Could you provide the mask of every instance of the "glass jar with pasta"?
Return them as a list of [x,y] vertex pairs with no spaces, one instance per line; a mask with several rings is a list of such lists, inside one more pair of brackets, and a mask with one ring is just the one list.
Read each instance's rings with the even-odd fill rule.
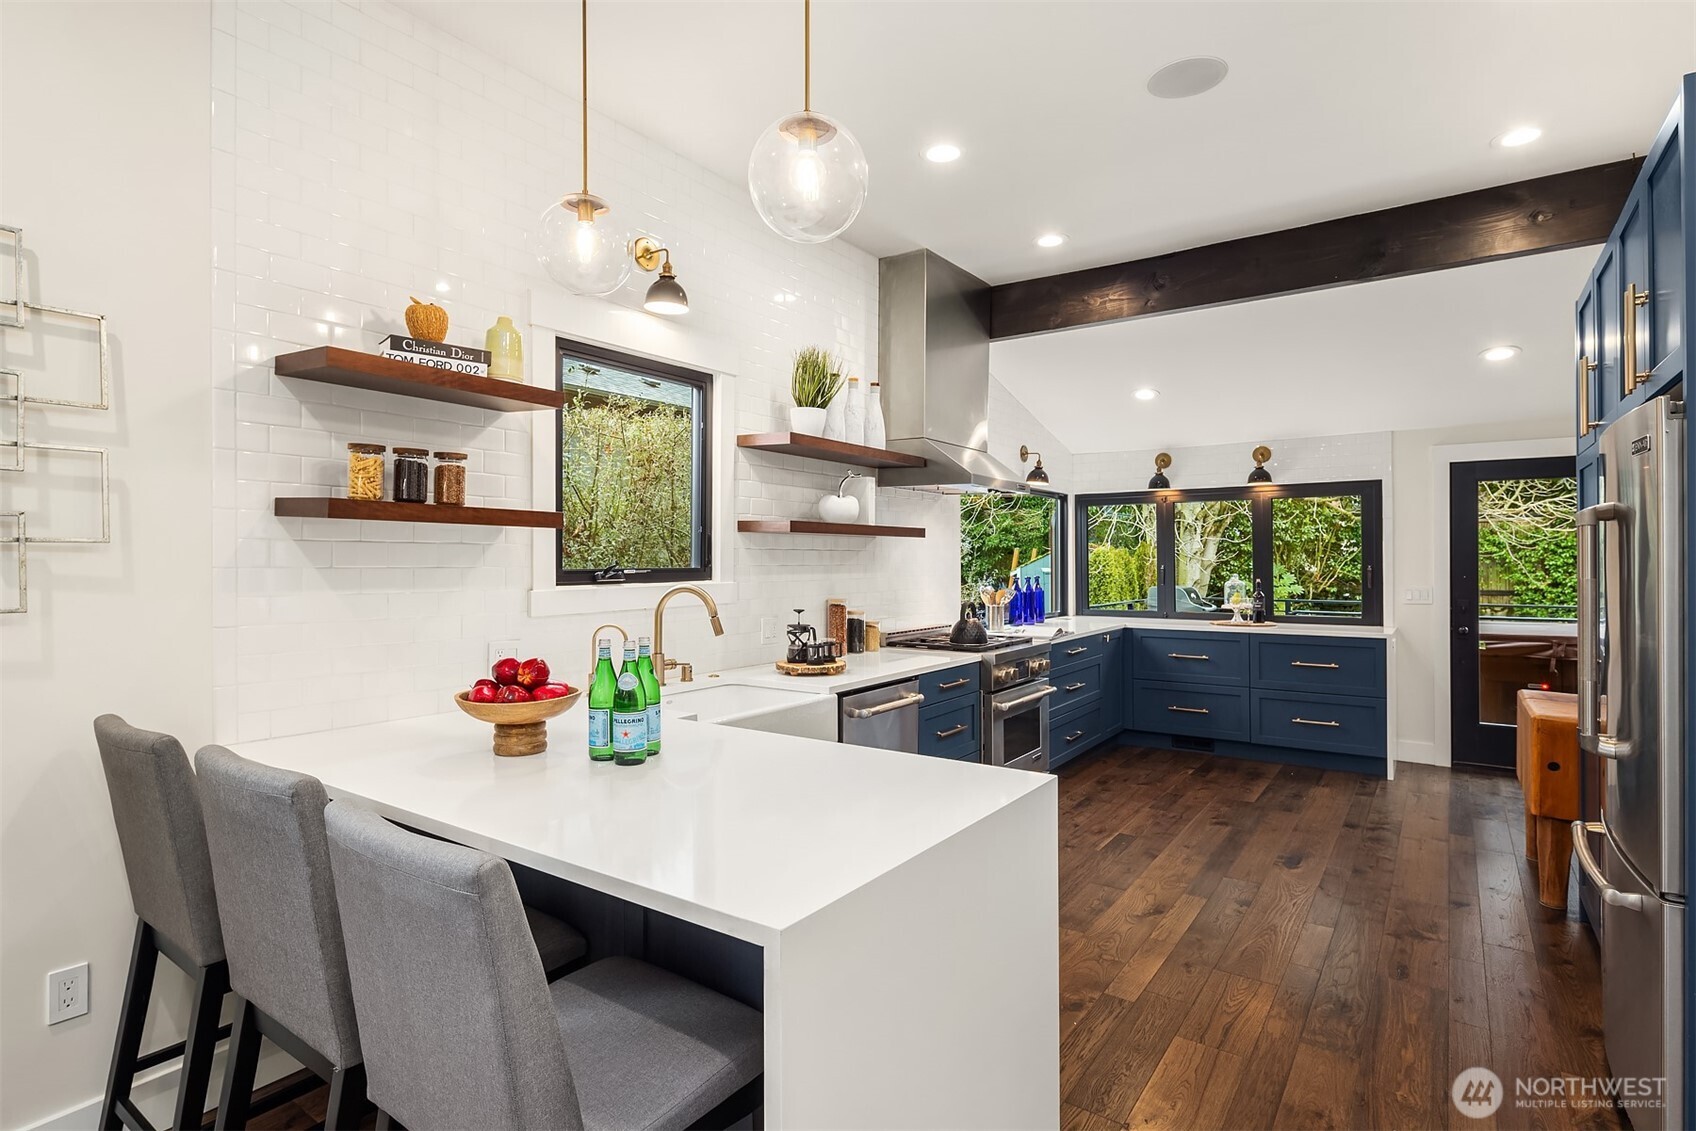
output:
[[357,442],[348,444],[348,463],[347,486],[349,500],[379,501],[383,498],[385,445]]

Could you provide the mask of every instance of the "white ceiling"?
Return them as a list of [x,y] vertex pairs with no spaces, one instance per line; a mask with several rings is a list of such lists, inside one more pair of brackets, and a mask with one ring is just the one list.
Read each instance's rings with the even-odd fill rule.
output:
[[[817,0],[813,13],[813,105],[851,128],[866,149],[872,173],[870,200],[847,238],[877,255],[927,246],[992,283],[1122,260],[1626,157],[1645,148],[1673,98],[1678,75],[1696,68],[1696,3],[1310,2],[1209,3]],[[800,103],[801,3],[797,0],[596,0],[590,5],[592,105],[740,184],[758,132]],[[578,4],[569,0],[401,0],[409,11],[569,92],[578,83]],[[1221,86],[1192,100],[1160,100],[1146,93],[1146,79],[1164,64],[1196,53],[1223,57],[1232,70]],[[1522,122],[1542,126],[1544,139],[1520,150],[1492,149],[1491,138]],[[930,165],[920,152],[938,139],[959,144],[965,155],[951,166]],[[1050,252],[1031,242],[1048,228],[1068,233],[1071,242]]]
[[[1073,452],[1114,451],[1438,427],[1461,423],[1564,418],[1573,404],[1572,305],[1595,259],[1595,249],[1576,249],[1433,273],[993,343],[991,371]],[[1524,352],[1506,363],[1486,363],[1478,353],[1498,343],[1518,345]],[[1136,402],[1131,393],[1145,385],[1161,393],[1151,402]]]

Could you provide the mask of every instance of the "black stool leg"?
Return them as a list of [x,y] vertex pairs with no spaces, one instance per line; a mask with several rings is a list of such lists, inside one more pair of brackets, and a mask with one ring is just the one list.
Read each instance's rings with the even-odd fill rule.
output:
[[391,1116],[380,1108],[378,1108],[375,1125],[375,1131],[393,1131],[394,1124]]
[[325,1131],[336,1131],[340,1129],[356,1127],[366,1100],[366,1076],[362,1063],[347,1068],[333,1070],[330,1083],[330,1091],[324,1124]]
[[228,1128],[245,1128],[249,1120],[259,1054],[262,1040],[252,1005],[244,999],[238,998],[238,1007],[227,1052],[228,1060],[215,1125],[217,1131],[224,1131]]
[[223,1000],[229,989],[227,963],[219,962],[210,966],[199,968],[195,975],[195,986],[191,1017],[185,1042],[173,1127],[180,1131],[201,1128],[204,1119],[213,1057],[218,1039],[219,1021]]
[[138,919],[132,954],[110,1071],[99,1118],[102,1131],[117,1131],[123,1125],[118,1113],[119,1106],[127,1103],[137,1068],[137,1061],[157,964],[158,950],[154,943],[151,929],[145,922]]

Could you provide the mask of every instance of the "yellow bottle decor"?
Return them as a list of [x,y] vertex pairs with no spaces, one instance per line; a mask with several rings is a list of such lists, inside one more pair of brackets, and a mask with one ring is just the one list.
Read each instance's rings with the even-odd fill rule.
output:
[[485,349],[491,354],[489,365],[489,377],[515,381],[524,381],[522,345],[521,335],[508,316],[499,316],[495,325],[487,329]]

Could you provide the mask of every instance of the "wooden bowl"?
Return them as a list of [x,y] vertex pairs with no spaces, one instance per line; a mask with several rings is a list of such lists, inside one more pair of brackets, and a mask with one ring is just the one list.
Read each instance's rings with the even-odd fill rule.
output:
[[584,692],[580,688],[559,698],[511,703],[483,703],[469,701],[469,692],[458,692],[454,698],[460,709],[473,718],[494,724],[493,753],[504,757],[524,756],[541,753],[547,749],[546,720],[562,714],[576,704]]

